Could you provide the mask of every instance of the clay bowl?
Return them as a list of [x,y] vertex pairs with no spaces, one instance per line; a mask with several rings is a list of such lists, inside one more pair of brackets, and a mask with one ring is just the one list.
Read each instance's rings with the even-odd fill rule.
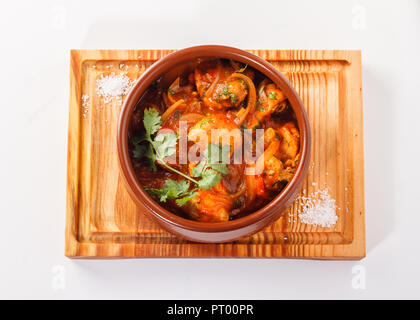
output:
[[[164,229],[182,238],[193,241],[210,243],[227,242],[257,232],[279,218],[291,204],[295,198],[307,170],[310,156],[311,134],[307,115],[303,103],[294,89],[287,80],[276,68],[266,61],[248,52],[236,48],[213,45],[189,47],[170,54],[152,65],[138,80],[126,98],[120,116],[117,133],[117,144],[120,168],[129,192],[141,211],[151,217]],[[172,213],[162,207],[149,196],[139,183],[133,170],[129,154],[128,139],[129,124],[134,109],[140,98],[151,83],[158,78],[169,83],[185,70],[193,68],[199,58],[226,58],[245,63],[259,71],[273,81],[287,96],[296,116],[300,132],[301,157],[295,175],[285,188],[269,203],[259,210],[244,217],[227,222],[213,223],[199,222],[183,218]]]

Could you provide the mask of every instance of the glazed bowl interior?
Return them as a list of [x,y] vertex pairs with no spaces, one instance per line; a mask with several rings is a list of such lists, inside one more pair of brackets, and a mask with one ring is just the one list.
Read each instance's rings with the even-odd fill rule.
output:
[[[311,140],[309,122],[302,102],[297,93],[287,80],[276,68],[266,61],[248,52],[234,48],[222,46],[198,46],[177,51],[156,62],[139,78],[126,98],[119,120],[117,137],[118,153],[121,171],[126,183],[128,190],[138,206],[142,208],[164,228],[169,231],[189,240],[203,242],[221,242],[230,241],[258,231],[280,217],[294,199],[302,182],[308,166]],[[237,219],[225,222],[202,222],[186,219],[168,211],[153,200],[138,182],[130,159],[128,141],[130,121],[134,110],[146,90],[158,78],[163,87],[168,86],[181,74],[192,71],[198,65],[199,61],[207,58],[216,58],[231,59],[245,64],[257,70],[276,84],[286,96],[295,114],[300,133],[300,150],[301,154],[295,174],[283,190],[270,202],[258,211]]]

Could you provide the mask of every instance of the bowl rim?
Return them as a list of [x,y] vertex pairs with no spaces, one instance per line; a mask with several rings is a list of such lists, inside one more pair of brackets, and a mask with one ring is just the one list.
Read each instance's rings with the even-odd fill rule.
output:
[[[281,72],[267,61],[247,51],[232,47],[219,45],[199,45],[178,50],[157,61],[142,74],[134,84],[127,96],[121,110],[117,128],[117,147],[120,169],[130,193],[135,201],[141,204],[160,222],[169,224],[177,228],[185,229],[193,231],[210,233],[231,231],[249,226],[276,213],[276,209],[281,209],[283,205],[291,200],[304,177],[309,164],[311,143],[311,132],[308,117],[303,103],[296,91]],[[243,217],[228,222],[201,222],[183,218],[169,211],[161,206],[147,194],[138,181],[131,163],[128,146],[128,130],[132,114],[139,99],[152,82],[175,66],[197,58],[224,58],[246,63],[263,74],[276,84],[286,95],[295,114],[300,133],[300,144],[301,156],[295,173],[293,177],[282,191],[266,205],[260,209]]]

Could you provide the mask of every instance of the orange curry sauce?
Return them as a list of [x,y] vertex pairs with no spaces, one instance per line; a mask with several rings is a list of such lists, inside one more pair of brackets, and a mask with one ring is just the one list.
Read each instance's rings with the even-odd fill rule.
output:
[[[226,141],[215,141],[220,144],[228,143],[230,148],[230,163],[226,164],[228,171],[215,186],[208,190],[198,189],[197,194],[181,207],[173,200],[161,202],[156,198],[157,202],[170,211],[186,218],[208,222],[220,222],[235,219],[253,212],[267,204],[281,191],[294,175],[300,154],[299,133],[294,114],[285,95],[277,86],[256,70],[233,61],[217,59],[200,61],[194,70],[181,74],[169,86],[163,87],[160,80],[154,82],[140,100],[133,114],[130,126],[130,136],[144,132],[144,110],[152,108],[158,111],[162,119],[161,128],[158,133],[167,130],[175,133],[181,138],[180,126],[181,120],[185,124],[186,132],[183,136],[186,140],[187,151],[193,146],[204,142],[193,135],[193,129],[199,129],[209,134],[214,129],[225,129],[229,132],[237,132]],[[156,172],[151,170],[148,161],[132,157],[132,163],[139,181],[145,188],[162,189],[167,179],[182,180],[182,176],[158,164]],[[264,146],[263,157],[248,162],[243,151],[241,161],[233,161],[234,150],[243,146],[245,128],[256,139],[255,130],[264,129],[262,137]],[[197,160],[186,159],[185,163],[170,164],[170,166],[187,175],[192,176],[191,170],[198,164]],[[176,147],[177,158],[182,151],[179,142]],[[256,149],[254,141],[250,148]]]

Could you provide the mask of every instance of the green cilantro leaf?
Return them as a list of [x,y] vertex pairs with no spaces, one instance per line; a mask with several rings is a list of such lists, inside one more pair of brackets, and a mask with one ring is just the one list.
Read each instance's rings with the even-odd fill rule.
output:
[[174,180],[168,178],[165,182],[164,190],[166,191],[166,195],[168,199],[174,199],[187,193],[190,186],[190,185],[186,180],[182,180],[178,182]]
[[155,138],[153,142],[153,145],[156,151],[159,158],[163,159],[172,155],[176,152],[176,147],[178,138],[176,134],[172,133],[159,133]]
[[214,144],[208,144],[207,148],[203,151],[204,156],[208,159],[208,163],[212,164],[219,163],[224,163],[228,161],[229,157],[230,149],[230,145],[222,146]]
[[193,176],[194,177],[200,177],[207,163],[207,160],[204,159],[200,161],[198,165],[197,165],[192,169],[191,173]]
[[269,93],[268,94],[268,98],[275,100],[277,100],[276,93],[275,92],[271,92]]
[[[151,195],[158,198],[162,202],[169,200],[175,200],[178,206],[183,206],[197,195],[198,188],[190,190],[190,181],[202,189],[208,190],[216,185],[222,179],[222,175],[228,174],[228,168],[224,162],[229,158],[230,146],[222,146],[213,144],[209,144],[203,154],[205,156],[191,172],[192,177],[168,165],[163,159],[170,156],[176,152],[176,148],[178,137],[175,133],[159,133],[153,139],[152,136],[161,129],[162,119],[158,112],[154,109],[149,109],[144,111],[144,118],[145,134],[133,137],[131,141],[135,147],[132,152],[133,158],[147,158],[150,163],[150,167],[153,171],[157,170],[155,163],[157,161],[164,167],[186,178],[180,181],[169,179],[166,180],[164,186],[160,189],[144,187],[145,190]],[[148,142],[147,145],[142,142]],[[197,180],[193,178],[201,178]]]
[[180,206],[182,206],[184,205],[189,201],[194,198],[195,198],[198,193],[196,192],[191,192],[190,194],[182,198],[176,199],[176,204]]
[[265,85],[262,85],[258,92],[258,95],[261,95],[263,92]]
[[147,147],[144,145],[136,144],[133,150],[132,151],[132,156],[137,159],[141,159],[141,158],[145,157]]
[[152,108],[151,108],[147,110],[145,108],[144,113],[144,117],[143,121],[146,132],[146,137],[150,139],[151,135],[152,135],[158,131],[161,127],[162,121],[160,116],[157,110]]
[[222,163],[216,163],[212,164],[211,163],[207,164],[207,167],[211,168],[215,170],[224,175],[228,174],[229,172],[228,168],[227,168],[226,164]]
[[209,144],[203,154],[206,159],[201,160],[199,164],[193,169],[192,173],[196,178],[201,176],[201,180],[198,181],[198,186],[202,189],[208,190],[213,187],[222,179],[222,175],[226,175],[229,172],[225,162],[230,152],[230,146],[222,146],[214,144]]
[[157,196],[161,202],[166,202],[167,200],[171,200],[175,199],[179,197],[191,195],[188,190],[191,184],[185,180],[177,181],[171,179],[167,179],[162,189],[148,188],[144,187],[147,192],[151,195]]
[[232,93],[230,93],[230,99],[233,105],[234,104],[235,104],[238,99],[236,95]]
[[203,153],[205,159],[202,159],[197,166],[192,169],[191,174],[195,177],[201,177],[202,179],[206,178],[205,182],[200,179],[199,184],[200,187],[200,180],[203,185],[208,185],[208,181],[210,181],[210,177],[209,173],[216,174],[220,176],[216,183],[222,178],[219,174],[225,175],[229,172],[227,167],[225,163],[229,157],[230,150],[230,146],[224,146],[220,148],[221,145],[209,144]]
[[155,172],[157,171],[156,164],[155,166],[156,156],[154,152],[153,148],[151,144],[148,144],[148,145],[145,152],[144,157],[148,158],[149,162],[149,166],[152,171]]
[[222,178],[220,174],[216,171],[210,168],[209,168],[202,173],[202,179],[198,181],[198,185],[201,189],[208,190],[215,186],[221,179]]

